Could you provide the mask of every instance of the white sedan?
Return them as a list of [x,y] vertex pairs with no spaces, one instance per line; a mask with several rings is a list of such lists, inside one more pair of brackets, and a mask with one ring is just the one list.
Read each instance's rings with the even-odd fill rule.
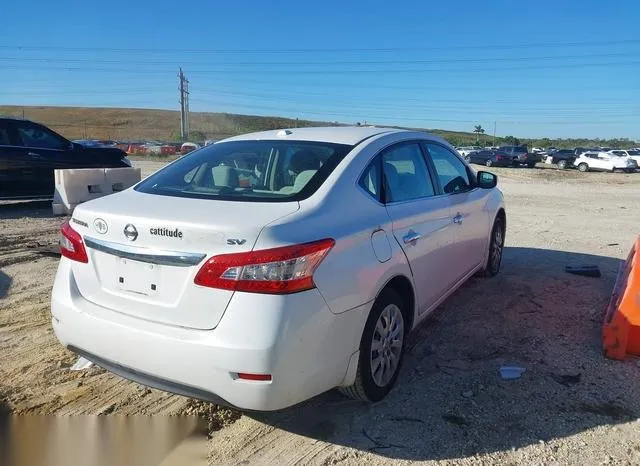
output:
[[637,162],[629,157],[624,157],[605,152],[588,151],[582,153],[575,159],[574,164],[578,169],[578,170],[583,172],[592,171],[605,171],[612,172],[619,171],[634,172],[638,167]]
[[408,334],[464,282],[478,272],[491,277],[500,271],[506,224],[505,206],[494,174],[473,171],[446,141],[427,133],[369,127],[291,129],[250,134],[214,143],[181,158],[127,190],[79,205],[62,229],[61,258],[52,293],[52,324],[62,345],[112,372],[151,387],[243,409],[267,411],[285,408],[336,387],[353,398],[374,402],[386,396],[397,380]]

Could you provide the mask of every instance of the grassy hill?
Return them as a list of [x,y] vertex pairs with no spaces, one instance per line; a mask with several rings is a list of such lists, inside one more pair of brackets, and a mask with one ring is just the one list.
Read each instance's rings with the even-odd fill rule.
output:
[[[178,140],[180,132],[180,119],[178,111],[147,109],[60,107],[43,107],[0,106],[0,115],[6,115],[22,117],[45,124],[69,139],[92,138],[123,140],[158,140],[163,141]],[[191,140],[216,139],[252,131],[297,127],[337,125],[335,123],[292,119],[268,116],[257,116],[221,113],[210,113],[190,112]],[[473,133],[453,132],[442,130],[429,130],[456,144],[475,144],[476,137]]]

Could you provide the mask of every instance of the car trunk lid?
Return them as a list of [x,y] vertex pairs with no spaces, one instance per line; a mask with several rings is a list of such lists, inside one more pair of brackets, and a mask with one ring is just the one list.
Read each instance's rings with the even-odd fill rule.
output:
[[83,237],[89,257],[89,264],[73,263],[72,270],[80,294],[88,301],[117,312],[161,323],[199,329],[212,329],[217,325],[234,292],[202,287],[194,284],[194,277],[207,258],[218,254],[251,251],[262,228],[269,223],[298,210],[298,202],[274,203],[255,203],[192,199],[145,194],[130,190],[89,202],[76,208],[71,224]]

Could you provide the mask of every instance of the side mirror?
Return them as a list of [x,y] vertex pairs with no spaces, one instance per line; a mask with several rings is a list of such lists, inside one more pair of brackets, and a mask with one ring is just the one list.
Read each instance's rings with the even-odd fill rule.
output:
[[491,189],[497,187],[497,177],[495,174],[484,171],[479,171],[477,175],[478,186],[483,189]]

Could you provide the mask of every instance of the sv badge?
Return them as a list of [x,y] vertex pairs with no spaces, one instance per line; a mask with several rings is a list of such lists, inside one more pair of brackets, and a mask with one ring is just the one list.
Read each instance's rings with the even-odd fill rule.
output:
[[244,239],[227,239],[227,244],[230,245],[242,245],[246,243],[246,240]]

